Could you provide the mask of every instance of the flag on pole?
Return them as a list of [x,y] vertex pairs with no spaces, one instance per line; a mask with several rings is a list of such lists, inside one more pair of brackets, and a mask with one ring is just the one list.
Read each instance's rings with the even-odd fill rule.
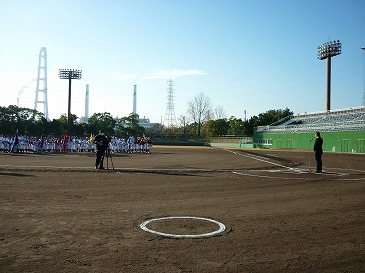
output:
[[89,141],[89,146],[92,147],[93,138],[93,134],[91,133]]
[[12,149],[12,152],[16,152],[14,151],[18,152],[19,148],[18,145],[19,147],[19,141],[18,130],[17,128],[16,133]]
[[68,134],[66,129],[64,132],[63,141],[63,143],[62,152],[66,152],[67,150]]

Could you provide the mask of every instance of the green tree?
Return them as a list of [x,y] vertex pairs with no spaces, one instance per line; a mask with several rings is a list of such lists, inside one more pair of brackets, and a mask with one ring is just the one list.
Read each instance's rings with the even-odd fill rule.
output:
[[25,108],[21,108],[14,105],[10,105],[9,107],[0,107],[0,129],[3,134],[13,135],[17,129],[20,134],[26,135],[30,135],[30,134],[34,135],[40,132],[42,126],[47,123],[47,121],[42,113],[32,109]]
[[259,114],[258,116],[254,116],[249,119],[248,121],[244,122],[244,133],[248,135],[252,135],[254,132],[254,128],[258,126],[264,126],[272,124],[288,116],[293,115],[293,114],[294,113],[287,108],[283,110],[282,109],[276,110],[270,110],[264,113]]
[[294,113],[287,108],[284,110],[281,109],[277,110],[270,110],[264,113],[260,114],[259,113],[258,119],[259,117],[259,124],[255,125],[258,126],[260,126],[269,125],[282,119],[290,115],[294,115],[292,114]]
[[46,134],[50,134],[59,135],[59,136],[63,135],[64,130],[66,130],[67,126],[67,118],[65,123],[62,123],[60,119],[53,119],[53,120],[48,122],[44,127],[44,131]]
[[75,133],[76,135],[81,136],[89,136],[91,132],[89,124],[84,122],[82,122],[77,124],[76,123]]
[[96,134],[100,129],[104,130],[105,134],[109,136],[111,136],[115,135],[115,130],[116,122],[113,118],[110,113],[106,112],[104,113],[95,113],[88,119],[89,125],[90,133]]
[[243,135],[244,133],[244,124],[242,120],[243,119],[238,119],[232,116],[231,116],[229,120],[228,121],[228,134],[231,135]]
[[59,118],[58,120],[59,124],[62,128],[62,130],[66,130],[68,125],[68,116],[66,114],[62,114]]
[[208,121],[209,133],[212,136],[220,136],[225,135],[227,134],[229,125],[226,119],[218,119],[216,120],[212,120]]
[[139,116],[140,115],[131,113],[128,117],[124,117],[120,119],[117,125],[118,133],[125,137],[130,136],[141,136],[145,133],[145,128],[139,125]]

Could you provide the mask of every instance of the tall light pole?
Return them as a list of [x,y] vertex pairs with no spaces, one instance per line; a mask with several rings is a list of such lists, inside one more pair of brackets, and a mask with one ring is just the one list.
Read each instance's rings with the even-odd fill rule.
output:
[[67,130],[68,134],[70,134],[71,122],[71,80],[74,79],[81,79],[82,75],[82,70],[64,69],[59,69],[59,78],[62,79],[68,79],[69,81],[69,85],[68,104],[68,121]]
[[[365,106],[365,55],[364,53],[364,57],[363,72],[363,106]],[[360,48],[365,51],[365,47]]]
[[319,60],[327,59],[327,92],[326,111],[330,111],[330,99],[331,79],[331,57],[341,54],[341,44],[339,40],[331,42],[328,42],[323,44],[318,47],[318,56],[317,54]]

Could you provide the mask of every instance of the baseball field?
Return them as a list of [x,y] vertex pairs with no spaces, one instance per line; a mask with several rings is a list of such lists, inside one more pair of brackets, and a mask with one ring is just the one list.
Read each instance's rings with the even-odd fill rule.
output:
[[55,154],[0,154],[0,272],[202,272],[207,273],[256,272],[365,272],[365,154],[324,153],[323,158],[324,174],[315,174],[314,155],[304,151],[224,149],[209,147],[182,147],[154,146],[151,154],[113,154],[104,161],[105,170],[94,170],[95,153]]

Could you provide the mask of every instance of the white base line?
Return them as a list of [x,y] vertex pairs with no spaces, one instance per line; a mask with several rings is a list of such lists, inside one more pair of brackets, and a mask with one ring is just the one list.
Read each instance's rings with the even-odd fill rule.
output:
[[236,172],[235,171],[231,173],[244,176],[257,177],[261,178],[278,179],[286,179],[290,180],[297,179],[307,179],[309,178],[299,177],[280,177],[268,176],[262,175],[248,174]]
[[292,171],[299,171],[295,168],[290,167],[280,164],[269,161],[265,158],[260,156],[253,155],[243,154],[229,150],[225,149],[227,151],[237,155],[242,156],[253,159],[259,161],[263,162],[276,166],[283,168],[285,168]]
[[[224,149],[224,150],[240,156],[242,156],[255,160],[263,162],[286,169],[293,173],[299,174],[308,173],[298,168],[294,168],[282,165],[282,164],[275,163],[270,161],[263,157],[255,155],[242,154],[238,152],[236,152],[226,149]],[[277,178],[279,177],[275,177],[260,175],[248,174],[236,172],[232,172],[235,174],[246,176],[258,177],[265,178]],[[346,176],[350,174],[346,173],[341,173],[334,172],[330,173],[323,173],[323,175],[342,176]],[[365,180],[365,178],[342,178],[342,180]],[[365,172],[361,170],[354,170],[350,169],[346,171]],[[280,172],[280,170],[270,170],[267,172]],[[280,179],[293,179],[295,178],[290,178],[280,177]],[[328,168],[331,169],[343,170],[345,169],[335,168]],[[308,179],[306,178],[300,178],[296,177],[295,179]]]

